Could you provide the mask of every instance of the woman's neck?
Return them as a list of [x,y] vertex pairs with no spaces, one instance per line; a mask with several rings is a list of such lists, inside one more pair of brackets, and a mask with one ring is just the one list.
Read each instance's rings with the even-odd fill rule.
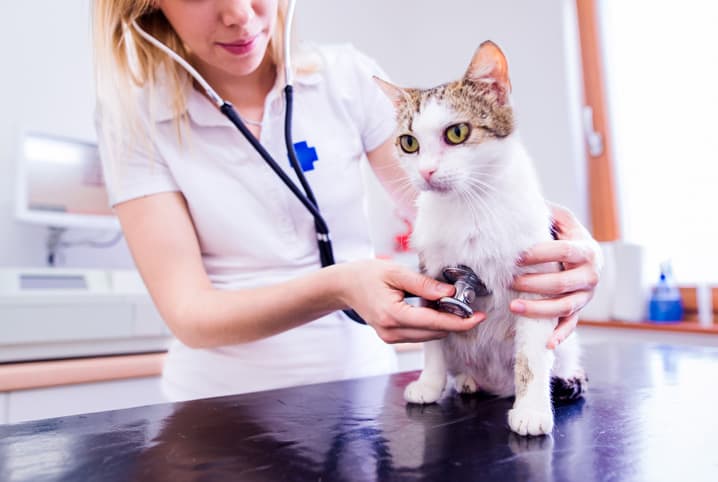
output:
[[240,76],[234,76],[214,68],[203,66],[201,72],[203,76],[222,98],[230,102],[240,110],[247,109],[252,110],[263,109],[265,99],[274,85],[277,74],[276,68],[268,55],[263,61],[251,74]]

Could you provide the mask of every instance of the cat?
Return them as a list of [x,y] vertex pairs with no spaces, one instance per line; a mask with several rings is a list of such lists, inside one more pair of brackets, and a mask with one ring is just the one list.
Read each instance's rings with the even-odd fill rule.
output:
[[518,136],[510,96],[511,88],[506,57],[495,43],[486,40],[477,49],[463,78],[429,89],[401,88],[375,77],[376,81],[394,104],[397,122],[396,144],[400,162],[410,181],[420,191],[416,202],[417,212],[411,243],[418,252],[421,271],[428,276],[446,281],[442,274],[445,267],[463,265],[472,268],[491,294],[476,297],[470,307],[486,314],[485,320],[467,332],[450,334],[444,339],[425,343],[425,365],[419,378],[407,386],[404,395],[406,402],[424,404],[436,402],[441,396],[450,374],[459,393],[471,393],[481,390],[500,396],[516,396],[508,417],[510,430],[522,435],[539,435],[551,433],[554,424],[552,398],[568,401],[580,398],[586,390],[587,380],[579,362],[580,351],[576,334],[571,335],[553,351],[545,346],[558,322],[556,318],[539,320],[515,315],[508,308],[514,298],[537,299],[540,295],[516,292],[511,287],[514,277],[520,274],[558,271],[558,263],[522,267],[518,262],[522,253],[535,244],[552,239],[551,217],[530,158]]

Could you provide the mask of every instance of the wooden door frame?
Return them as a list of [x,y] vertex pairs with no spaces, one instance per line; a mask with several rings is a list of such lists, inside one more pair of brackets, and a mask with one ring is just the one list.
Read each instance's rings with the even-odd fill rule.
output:
[[589,210],[593,237],[599,241],[614,241],[620,239],[620,225],[617,203],[612,151],[603,66],[603,56],[596,0],[576,0],[584,89],[584,104],[592,109],[593,130],[600,136],[603,146],[601,153],[596,155],[591,152],[586,141],[587,169],[589,193]]

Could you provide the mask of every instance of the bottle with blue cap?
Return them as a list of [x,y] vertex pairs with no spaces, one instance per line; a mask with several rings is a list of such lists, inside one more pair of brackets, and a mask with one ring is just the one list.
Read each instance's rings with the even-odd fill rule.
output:
[[680,322],[683,318],[683,305],[680,292],[673,278],[670,262],[667,261],[661,264],[660,279],[653,289],[649,304],[649,321],[657,323]]

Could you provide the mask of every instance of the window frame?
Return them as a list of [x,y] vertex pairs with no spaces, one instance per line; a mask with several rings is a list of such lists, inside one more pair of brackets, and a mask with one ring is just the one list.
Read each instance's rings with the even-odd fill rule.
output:
[[621,238],[617,203],[611,139],[609,126],[602,52],[596,0],[576,0],[576,7],[583,76],[584,98],[584,106],[590,107],[592,114],[592,130],[601,137],[602,147],[600,154],[596,155],[588,148],[588,143],[584,142],[586,151],[589,197],[588,201],[592,232],[595,239],[599,241],[615,241]]
[[[600,154],[594,155],[589,148],[588,142],[584,139],[586,153],[589,196],[588,200],[592,234],[597,241],[616,241],[621,239],[620,222],[616,192],[613,157],[608,115],[603,53],[598,12],[597,0],[576,0],[576,9],[582,66],[584,95],[584,106],[590,107],[592,114],[592,130],[601,137],[602,149]],[[687,320],[697,320],[696,286],[680,286]],[[718,287],[712,286],[713,312],[718,315]]]

